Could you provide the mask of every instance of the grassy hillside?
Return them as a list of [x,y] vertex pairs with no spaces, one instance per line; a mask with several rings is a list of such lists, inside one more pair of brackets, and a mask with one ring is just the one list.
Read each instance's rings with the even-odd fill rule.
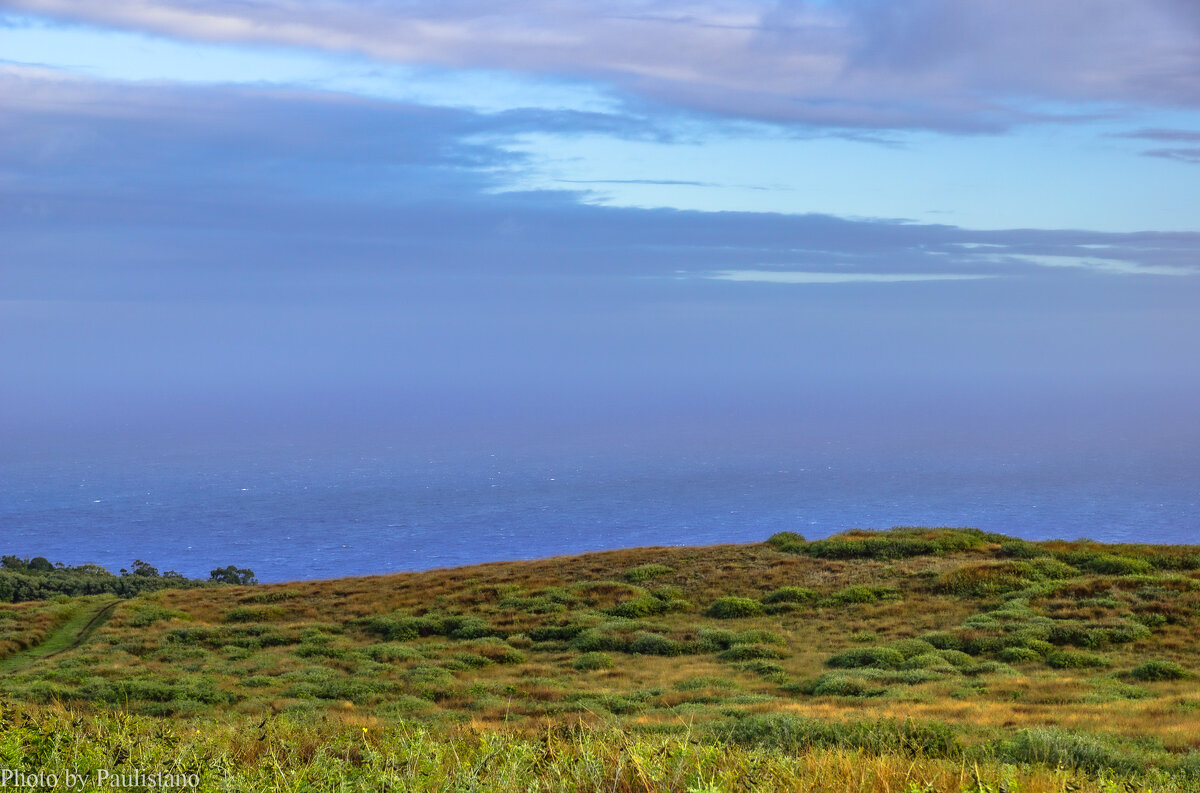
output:
[[[14,762],[29,735],[54,728],[74,736],[40,765],[113,762],[86,754],[119,732],[151,766],[189,750],[198,771],[263,790],[341,783],[370,787],[390,773],[401,789],[438,789],[436,779],[479,789],[519,790],[521,774],[548,789],[707,790],[1200,790],[1200,644],[1193,633],[1200,610],[1200,548],[1025,542],[970,530],[901,529],[888,532],[853,532],[813,543],[785,533],[763,544],[701,548],[648,548],[400,575],[274,585],[155,591],[121,601],[72,644],[63,635],[94,603],[78,599],[0,607],[1,684],[6,695],[0,763]],[[37,655],[37,644],[56,640],[66,651]],[[152,736],[170,731],[169,752]]]

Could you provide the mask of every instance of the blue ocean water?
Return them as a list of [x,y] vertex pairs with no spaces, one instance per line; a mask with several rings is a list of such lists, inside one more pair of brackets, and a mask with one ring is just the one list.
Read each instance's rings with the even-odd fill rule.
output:
[[287,454],[275,449],[261,452],[136,454],[70,460],[29,458],[0,463],[0,551],[73,563],[94,562],[115,570],[137,558],[196,577],[226,563],[253,568],[264,582],[392,572],[635,546],[761,541],[776,531],[792,530],[814,539],[848,528],[905,525],[971,526],[1030,539],[1091,537],[1103,541],[1200,543],[1200,456],[1189,450],[1140,454],[992,453],[863,454],[829,449],[732,455],[552,455],[495,453],[331,455]]

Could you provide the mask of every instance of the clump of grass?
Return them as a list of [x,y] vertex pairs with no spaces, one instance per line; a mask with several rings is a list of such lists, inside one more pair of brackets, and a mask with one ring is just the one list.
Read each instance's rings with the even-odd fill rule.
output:
[[1085,652],[1060,650],[1051,653],[1046,657],[1045,662],[1050,667],[1060,669],[1080,669],[1106,666],[1110,663],[1108,659],[1102,656]]
[[940,576],[934,586],[935,591],[956,596],[980,598],[1020,591],[1037,582],[1067,578],[1078,572],[1055,559],[1036,559],[1032,561],[1003,561],[964,565],[947,571]]
[[691,649],[688,645],[659,634],[642,632],[628,646],[629,653],[648,655],[676,656],[685,654]]
[[580,671],[594,671],[607,669],[611,669],[614,664],[613,658],[609,654],[602,652],[590,652],[582,654],[575,658],[572,664],[573,668]]
[[889,643],[885,646],[901,653],[904,658],[911,658],[919,655],[933,653],[937,648],[930,643],[921,639],[901,639]]
[[1153,571],[1153,565],[1146,559],[1103,552],[1096,550],[1077,550],[1061,554],[1060,558],[1065,562],[1081,569],[1106,575],[1121,576],[1147,574]]
[[1145,770],[1148,764],[1145,759],[1133,752],[1123,751],[1111,740],[1095,735],[1077,733],[1050,727],[1020,730],[1014,737],[996,742],[991,749],[992,755],[998,759],[1019,763],[1036,763],[1077,769],[1093,773],[1114,772],[1127,775]]
[[774,533],[766,541],[767,544],[781,551],[793,553],[801,553],[807,541],[803,536],[795,532],[789,531]]
[[1024,663],[1042,660],[1042,655],[1035,650],[1027,647],[1010,647],[1003,650],[999,653],[999,658],[1006,663]]
[[884,693],[884,689],[869,682],[859,677],[851,676],[844,673],[827,673],[816,678],[793,686],[784,686],[785,691],[792,690],[797,693],[815,696],[859,697],[876,696]]
[[1179,680],[1190,676],[1186,669],[1174,661],[1156,660],[1150,660],[1128,671],[1128,676],[1134,679],[1149,682]]
[[624,572],[623,577],[626,581],[637,583],[674,573],[674,568],[660,563],[647,563],[630,568]]
[[669,608],[668,602],[647,593],[621,603],[604,610],[609,615],[633,619],[657,615],[666,612]]
[[857,530],[803,545],[795,550],[815,557],[829,559],[870,559],[887,560],[930,555],[943,555],[950,552],[965,550],[976,547],[986,542],[989,536],[977,530],[963,529],[895,528],[887,532],[878,532]]
[[712,603],[706,612],[707,616],[720,619],[744,618],[762,615],[764,611],[762,603],[754,599],[742,597],[727,596],[720,598]]
[[818,599],[818,593],[811,589],[795,586],[786,586],[775,589],[763,596],[762,602],[767,604],[788,603],[809,603]]
[[888,669],[898,669],[903,666],[905,659],[904,655],[898,650],[887,647],[853,649],[835,655],[826,660],[826,665],[835,668],[851,668],[870,667]]
[[784,657],[784,653],[775,647],[761,644],[736,644],[716,656],[722,661],[746,661],[760,659],[778,659]]
[[850,586],[832,593],[826,600],[827,605],[840,605],[860,603],[874,603],[882,600],[899,598],[899,592],[893,588],[868,586]]
[[267,606],[261,607],[241,606],[228,610],[222,620],[227,623],[253,623],[270,622],[281,619],[285,613],[283,608],[278,606]]
[[946,725],[935,722],[924,723],[908,720],[901,722],[890,720],[852,722],[832,722],[785,714],[757,714],[738,720],[725,734],[726,739],[738,744],[796,751],[809,751],[820,746],[859,750],[869,754],[889,754],[918,755],[930,757],[957,757],[962,755],[963,749],[955,733]]

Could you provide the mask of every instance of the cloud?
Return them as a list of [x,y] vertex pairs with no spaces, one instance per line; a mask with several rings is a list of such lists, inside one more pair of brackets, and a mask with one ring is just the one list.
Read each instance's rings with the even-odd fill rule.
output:
[[995,277],[991,275],[956,274],[946,273],[850,273],[795,271],[730,270],[709,274],[708,278],[724,281],[791,284],[890,283],[971,280],[977,280]]
[[581,78],[602,83],[629,100],[731,118],[847,129],[930,129],[949,132],[989,132],[1028,122],[1093,118],[1118,106],[1200,107],[1200,26],[1193,6],[1173,0],[1097,0],[1087,3],[1035,0],[852,0],[842,3],[752,0],[614,0],[584,4],[515,0],[388,4],[341,1],[254,0],[1,0],[0,8],[196,40],[277,45],[359,53],[383,61],[504,70]]
[[[1145,129],[1122,134],[1121,137],[1167,142],[1200,144],[1200,132],[1191,130],[1167,129]],[[1144,150],[1143,155],[1193,164],[1200,164],[1200,146],[1185,146],[1183,147],[1163,147]]]
[[572,112],[483,113],[367,100],[334,94],[271,89],[110,83],[58,76],[40,69],[0,69],[0,226],[6,238],[6,271],[16,297],[38,300],[56,283],[75,283],[79,292],[106,296],[216,294],[246,280],[238,271],[259,272],[283,291],[309,289],[304,278],[285,279],[282,273],[341,272],[349,260],[364,279],[402,274],[440,277],[453,273],[519,278],[528,275],[676,278],[679,271],[696,276],[780,281],[826,279],[875,283],[932,278],[949,281],[994,276],[1035,279],[1066,277],[1070,269],[1051,265],[1074,262],[1092,273],[1194,273],[1200,234],[1019,229],[986,231],[898,220],[744,212],[709,212],[593,206],[573,191],[514,192],[506,188],[525,163],[505,146],[529,130],[552,124],[578,130],[623,123],[619,118]]

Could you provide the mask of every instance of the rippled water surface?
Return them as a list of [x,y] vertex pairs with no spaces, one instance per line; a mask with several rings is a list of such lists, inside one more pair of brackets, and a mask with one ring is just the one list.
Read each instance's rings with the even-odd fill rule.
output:
[[230,563],[253,568],[264,581],[315,578],[429,568],[629,546],[757,541],[783,529],[818,538],[845,528],[903,525],[971,526],[1028,538],[1089,537],[1109,541],[1200,542],[1200,456],[1187,451],[1152,455],[855,455],[822,449],[754,456],[550,456],[479,453],[447,455],[308,456],[278,452],[141,456],[73,461],[29,459],[0,465],[0,551],[77,563],[91,561],[115,569],[139,557],[161,568],[204,577],[212,567]]

